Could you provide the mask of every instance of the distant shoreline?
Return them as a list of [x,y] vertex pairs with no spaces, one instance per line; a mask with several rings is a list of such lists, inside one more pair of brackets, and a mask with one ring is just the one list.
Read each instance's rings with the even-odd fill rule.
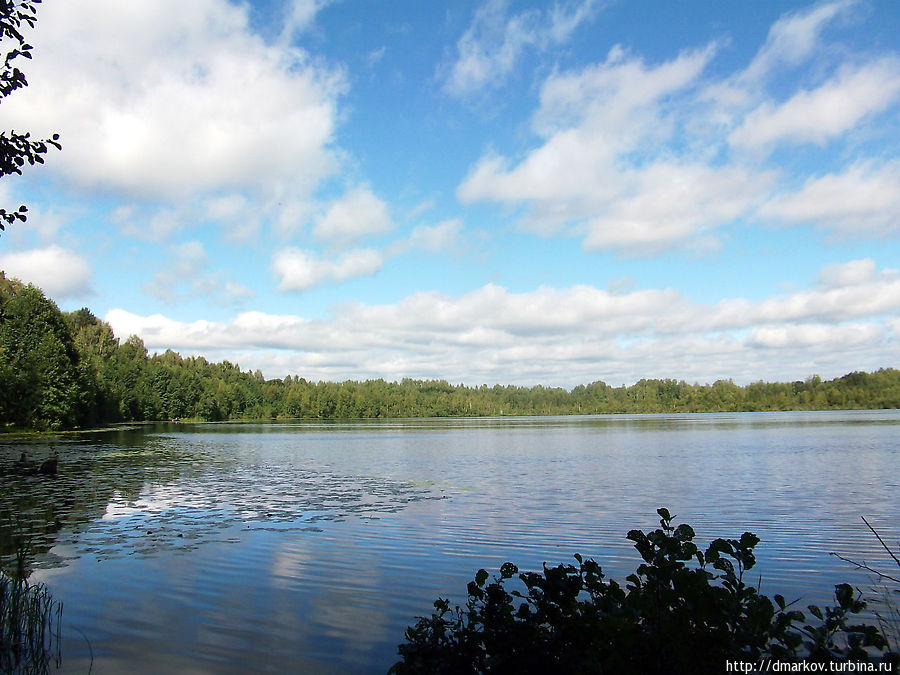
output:
[[530,417],[578,417],[631,415],[635,416],[755,413],[804,412],[873,412],[895,410],[900,411],[900,407],[869,408],[865,407],[847,407],[843,408],[806,408],[735,410],[652,411],[638,412],[591,412],[511,413],[499,415],[449,415],[378,417],[334,417],[328,418],[306,417],[282,417],[254,418],[246,417],[218,420],[208,420],[197,418],[173,420],[147,420],[81,429],[55,430],[43,430],[0,427],[0,441],[43,440],[58,437],[63,438],[84,435],[134,431],[143,428],[164,425],[279,424],[322,422],[336,423],[386,420],[469,420],[518,419]]

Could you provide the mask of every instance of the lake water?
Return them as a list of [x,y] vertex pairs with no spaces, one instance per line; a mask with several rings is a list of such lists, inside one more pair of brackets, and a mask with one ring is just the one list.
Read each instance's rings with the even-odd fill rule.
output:
[[[872,581],[828,553],[833,552],[889,569],[892,564],[860,519],[864,515],[889,542],[900,541],[900,411],[823,412],[366,421],[340,423],[165,425],[27,443],[0,441],[0,513],[7,545],[11,528],[27,533],[35,556],[32,580],[44,581],[63,604],[63,671],[86,673],[93,657],[93,673],[384,672],[396,659],[396,647],[415,615],[429,614],[436,596],[464,602],[466,584],[481,566],[493,572],[509,559],[525,570],[571,560],[576,551],[596,559],[610,575],[621,580],[640,563],[625,532],[658,526],[657,507],[665,506],[696,529],[698,544],[752,530],[762,538],[753,578],[761,577],[762,592],[819,603],[828,602],[835,583],[847,581],[868,589]],[[59,453],[61,473],[53,479],[18,475],[12,466],[23,450],[37,460]]]

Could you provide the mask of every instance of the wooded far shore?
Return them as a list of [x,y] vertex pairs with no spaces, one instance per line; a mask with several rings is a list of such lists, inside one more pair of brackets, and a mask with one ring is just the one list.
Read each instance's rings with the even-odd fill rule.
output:
[[671,379],[642,379],[633,385],[613,387],[599,380],[567,390],[559,387],[469,386],[436,380],[313,382],[297,376],[271,380],[226,361],[212,364],[202,357],[183,357],[172,351],[151,355],[137,335],[120,342],[109,326],[85,308],[65,313],[38,288],[0,275],[0,429],[68,430],[122,422],[185,419],[216,421],[238,419],[336,419],[570,414],[704,412],[900,408],[900,370],[885,367],[875,372],[853,372],[826,382],[816,375],[801,381],[773,383],[759,381],[741,387],[728,379],[704,385]]

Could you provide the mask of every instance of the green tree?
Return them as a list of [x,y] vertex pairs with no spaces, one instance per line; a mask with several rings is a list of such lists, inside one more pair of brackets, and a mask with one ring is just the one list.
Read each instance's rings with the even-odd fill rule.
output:
[[97,318],[86,307],[66,315],[79,357],[80,376],[86,387],[88,396],[87,411],[92,423],[120,421],[122,417],[119,410],[119,397],[116,387],[117,373],[115,367],[115,353],[119,348],[119,344],[110,325]]
[[26,427],[60,429],[73,427],[89,421],[89,388],[83,372],[79,367],[80,358],[67,323],[59,308],[37,288],[0,275],[0,373],[3,377],[4,395],[0,404],[0,420]]

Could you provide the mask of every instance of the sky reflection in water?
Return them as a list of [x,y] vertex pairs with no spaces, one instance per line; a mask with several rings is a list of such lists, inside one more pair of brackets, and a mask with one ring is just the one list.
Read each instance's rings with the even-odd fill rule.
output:
[[[36,578],[46,581],[65,604],[64,667],[76,672],[87,664],[87,649],[79,631],[89,636],[98,668],[139,672],[193,668],[201,672],[280,671],[383,672],[392,662],[404,628],[439,595],[462,601],[467,582],[479,567],[495,570],[508,559],[527,569],[569,560],[576,551],[596,558],[608,573],[621,579],[639,562],[624,534],[630,529],[656,527],[655,508],[664,505],[696,529],[701,542],[750,530],[762,537],[757,573],[762,575],[763,592],[803,597],[803,603],[824,601],[837,581],[868,582],[828,552],[878,562],[880,547],[859,519],[863,514],[890,540],[897,540],[899,412],[875,412],[403,421],[284,425],[189,425],[55,443],[64,470],[55,481],[17,476],[7,471],[22,445],[0,446],[6,488],[0,505],[34,531]],[[26,448],[36,458],[51,451],[38,443]]]

